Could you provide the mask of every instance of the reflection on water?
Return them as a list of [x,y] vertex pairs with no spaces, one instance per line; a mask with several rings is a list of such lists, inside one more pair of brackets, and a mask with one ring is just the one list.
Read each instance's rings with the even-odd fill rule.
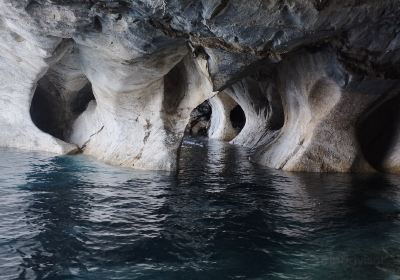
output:
[[271,279],[400,279],[400,177],[385,175],[307,174],[286,173],[255,166],[248,161],[246,150],[215,141],[189,139],[184,142],[181,154],[180,170],[177,174],[126,170],[105,165],[81,156],[52,157],[47,155],[7,150],[0,150],[0,279]]

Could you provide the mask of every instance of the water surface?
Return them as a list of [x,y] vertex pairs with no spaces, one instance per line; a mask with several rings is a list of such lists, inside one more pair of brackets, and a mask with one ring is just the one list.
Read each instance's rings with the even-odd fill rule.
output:
[[287,173],[260,167],[250,163],[245,149],[214,141],[189,139],[184,142],[178,174],[129,170],[108,166],[83,156],[54,156],[10,150],[0,150],[0,279],[128,279],[364,279],[400,279],[400,177],[384,175],[311,174]]

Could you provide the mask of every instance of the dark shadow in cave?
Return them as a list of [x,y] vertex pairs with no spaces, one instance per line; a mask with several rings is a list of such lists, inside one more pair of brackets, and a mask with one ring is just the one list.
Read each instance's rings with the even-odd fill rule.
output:
[[94,18],[93,25],[94,29],[98,32],[101,33],[103,28],[102,25],[101,21],[99,16],[95,16]]
[[84,111],[85,111],[90,101],[95,99],[92,90],[91,84],[89,83],[77,93],[73,93],[69,96],[65,96],[45,77],[39,81],[31,103],[30,112],[31,118],[34,124],[42,131],[62,140],[66,140],[71,132],[73,121]]
[[85,111],[90,101],[95,100],[94,93],[93,95],[92,87],[91,83],[87,83],[85,87],[80,90],[72,100],[71,103],[71,111],[74,115],[78,116]]
[[387,154],[389,148],[394,144],[395,138],[395,133],[400,120],[399,108],[400,106],[400,94],[386,101],[374,111],[362,122],[358,128],[357,135],[363,154],[368,162],[376,169],[382,171],[381,169],[382,163]]
[[44,132],[48,133],[57,138],[62,139],[64,138],[63,133],[64,129],[62,125],[62,114],[60,114],[60,105],[62,102],[62,98],[58,92],[52,84],[45,83],[42,79],[38,84],[31,103],[30,112],[31,117],[34,124],[40,129]]
[[244,112],[240,105],[237,105],[230,113],[230,120],[231,122],[233,127],[237,132],[239,134],[245,125],[246,121],[245,113]]
[[207,100],[206,100],[192,111],[188,125],[186,127],[185,131],[185,135],[206,137],[208,136],[208,129],[210,125],[212,110],[211,106]]

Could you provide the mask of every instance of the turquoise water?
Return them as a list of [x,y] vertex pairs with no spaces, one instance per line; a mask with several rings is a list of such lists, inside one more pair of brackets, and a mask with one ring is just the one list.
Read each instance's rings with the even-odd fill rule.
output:
[[181,153],[180,170],[177,174],[161,172],[134,171],[108,166],[83,156],[68,156],[52,157],[48,155],[0,149],[0,279],[250,279],[400,279],[400,177],[385,175],[305,174],[285,173],[256,166],[248,161],[245,149],[214,141],[186,139]]

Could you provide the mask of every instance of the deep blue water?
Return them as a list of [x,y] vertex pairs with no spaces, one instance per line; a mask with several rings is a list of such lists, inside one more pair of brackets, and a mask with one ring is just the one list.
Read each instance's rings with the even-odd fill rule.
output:
[[250,163],[245,149],[214,141],[192,140],[184,142],[178,174],[159,172],[135,171],[112,167],[82,156],[55,156],[0,149],[0,279],[186,279],[400,279],[400,177],[385,175],[309,174],[287,173],[259,167]]

